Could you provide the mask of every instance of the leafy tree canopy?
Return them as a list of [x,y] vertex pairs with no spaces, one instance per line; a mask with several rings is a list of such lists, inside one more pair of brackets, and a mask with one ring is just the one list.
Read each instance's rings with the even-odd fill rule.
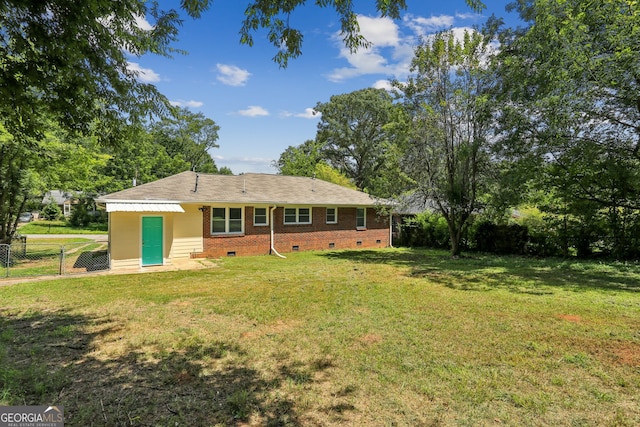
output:
[[[0,112],[7,130],[16,138],[42,136],[45,118],[54,120],[69,130],[87,134],[94,133],[106,140],[113,141],[120,137],[127,125],[138,123],[151,111],[159,113],[168,106],[166,99],[151,85],[139,82],[127,59],[129,54],[138,56],[149,52],[164,55],[171,53],[170,43],[176,40],[179,17],[176,11],[161,12],[155,3],[148,4],[137,0],[112,1],[108,0],[54,0],[46,1],[8,0],[0,3],[0,97]],[[153,17],[153,29],[149,30],[137,24],[142,17]]]
[[378,177],[391,178],[388,173],[395,164],[393,145],[398,137],[394,123],[396,115],[392,97],[386,90],[367,88],[350,93],[332,96],[328,102],[316,104],[315,110],[322,114],[315,139],[319,145],[321,157],[352,180],[359,189],[367,191],[377,196],[385,196]]
[[279,159],[272,164],[278,171],[281,175],[302,176],[312,177],[315,170],[316,166],[322,159],[320,151],[320,145],[314,140],[308,140],[298,146],[290,146],[281,154]]
[[320,150],[320,144],[314,140],[308,140],[296,147],[290,146],[282,153],[279,159],[274,165],[282,175],[313,177],[349,188],[356,189],[355,184],[346,176],[338,170],[329,165],[322,157]]
[[412,63],[413,74],[405,84],[395,84],[403,93],[405,106],[411,118],[410,129],[402,162],[403,169],[414,182],[419,193],[432,202],[447,221],[450,237],[452,255],[457,256],[461,250],[461,240],[472,213],[478,208],[478,194],[482,193],[486,182],[492,133],[488,94],[494,81],[487,69],[487,59],[490,55],[489,38],[475,31],[465,33],[463,39],[458,39],[452,31],[437,33],[432,39],[423,41],[417,48]]
[[173,116],[164,118],[150,126],[150,131],[153,141],[163,146],[170,157],[183,159],[189,164],[189,169],[206,173],[214,173],[218,171],[209,150],[220,147],[217,143],[219,127],[212,119],[207,118],[201,113],[194,113],[186,108],[176,109]]
[[640,158],[640,45],[640,10],[635,0],[598,0],[587,2],[576,0],[539,0],[520,2],[514,5],[530,26],[517,32],[504,31],[499,65],[504,103],[502,122],[507,136],[504,154],[520,159],[528,155],[536,156],[540,162],[554,162],[561,186],[573,185],[576,196],[608,206],[625,206],[639,208],[640,182],[637,177],[628,176],[614,186],[621,191],[611,192],[610,180],[600,179],[603,173],[612,177],[621,173],[614,168],[616,164],[630,172],[637,169]]
[[[99,144],[114,145],[132,138],[150,115],[166,116],[170,108],[168,101],[154,86],[140,81],[128,59],[150,53],[169,56],[177,51],[172,47],[182,21],[176,9],[162,10],[157,0],[42,0],[0,0],[0,120],[3,130],[0,163],[0,239],[5,239],[13,231],[8,224],[14,223],[28,193],[34,187],[25,181],[37,161],[39,142],[44,138],[51,121],[72,134],[97,136]],[[268,40],[278,49],[274,60],[282,66],[287,66],[287,60],[301,55],[302,33],[289,25],[288,17],[293,10],[304,4],[304,0],[256,0],[249,3],[241,27],[240,43],[252,45],[255,31],[266,28]],[[367,44],[359,34],[352,0],[315,0],[314,5],[322,8],[329,7],[335,10],[341,22],[345,44],[352,50]],[[382,15],[399,18],[400,11],[406,8],[405,0],[375,0],[376,7]],[[180,6],[190,17],[197,18],[212,6],[212,0],[182,0]],[[466,0],[474,9],[483,7],[479,0]]]
[[[503,135],[500,155],[518,165],[521,176],[529,170],[532,184],[554,194],[554,200],[541,208],[551,215],[559,215],[567,236],[572,228],[579,254],[589,253],[591,244],[609,239],[612,253],[619,257],[629,253],[629,239],[637,233],[628,225],[635,223],[640,207],[640,54],[640,8],[635,0],[537,0],[516,2],[513,6],[529,26],[515,31],[507,30],[502,33],[502,48],[497,65],[501,86],[502,106],[500,120]],[[588,230],[602,229],[597,223],[605,217],[608,236],[598,236]],[[569,245],[567,239],[563,245],[565,253]]]

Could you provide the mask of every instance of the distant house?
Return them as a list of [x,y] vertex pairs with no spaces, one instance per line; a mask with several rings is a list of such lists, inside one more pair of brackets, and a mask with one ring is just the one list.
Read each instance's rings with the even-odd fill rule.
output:
[[77,203],[77,199],[73,193],[60,190],[51,190],[45,194],[41,202],[43,206],[49,205],[52,202],[56,204],[60,209],[64,216],[67,217],[71,215],[72,207],[73,204]]
[[131,267],[170,264],[174,260],[182,258],[217,257],[284,253],[309,250],[371,248],[387,247],[391,243],[390,217],[378,215],[377,201],[365,193],[313,178],[263,174],[227,175],[200,174],[193,172],[184,172],[163,179],[100,197],[96,202],[104,204],[109,215],[109,247],[111,268]]

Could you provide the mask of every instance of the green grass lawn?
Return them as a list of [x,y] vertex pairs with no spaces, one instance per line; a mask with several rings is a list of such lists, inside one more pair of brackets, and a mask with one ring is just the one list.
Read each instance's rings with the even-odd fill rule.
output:
[[401,249],[374,251],[344,251],[289,254],[287,260],[274,257],[224,258],[215,268],[193,271],[69,278],[0,287],[0,405],[63,404],[67,426],[77,426],[344,425],[377,426],[487,425],[640,426],[640,265],[482,256],[452,260],[445,252]]
[[58,221],[38,220],[22,225],[20,225],[18,229],[18,233],[23,235],[28,234],[107,234],[107,224],[93,224],[83,227],[75,227],[71,225],[66,221]]

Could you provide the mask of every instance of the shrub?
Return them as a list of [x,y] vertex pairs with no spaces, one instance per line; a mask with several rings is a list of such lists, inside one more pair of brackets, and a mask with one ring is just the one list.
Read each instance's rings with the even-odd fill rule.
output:
[[448,227],[446,221],[442,215],[435,213],[426,211],[406,220],[401,226],[400,244],[404,246],[415,247],[427,247],[448,249],[450,240]]
[[52,201],[44,207],[39,215],[43,218],[51,221],[56,220],[62,217],[62,213],[59,207],[55,202]]
[[77,204],[73,208],[72,213],[69,219],[70,224],[75,227],[86,227],[93,223],[94,224],[106,224],[107,220],[107,215],[105,211],[100,211],[96,210],[94,199],[88,198],[84,198],[79,200]]
[[495,224],[488,221],[482,221],[475,229],[475,235],[472,237],[475,243],[475,247],[478,251],[502,254],[525,254],[529,240],[528,230],[527,227],[516,224]]
[[71,215],[69,219],[70,224],[75,227],[83,227],[87,225],[91,222],[91,217],[87,210],[86,204],[82,201],[74,206]]

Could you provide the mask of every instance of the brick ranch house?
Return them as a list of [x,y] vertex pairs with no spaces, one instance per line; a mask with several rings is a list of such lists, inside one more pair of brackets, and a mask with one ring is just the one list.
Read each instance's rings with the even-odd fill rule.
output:
[[389,217],[378,214],[379,202],[365,193],[313,178],[263,174],[219,175],[185,172],[101,197],[96,201],[105,207],[109,215],[109,243],[110,269],[170,264],[177,259],[272,254],[296,251],[334,249],[377,248],[391,246],[391,225]]

